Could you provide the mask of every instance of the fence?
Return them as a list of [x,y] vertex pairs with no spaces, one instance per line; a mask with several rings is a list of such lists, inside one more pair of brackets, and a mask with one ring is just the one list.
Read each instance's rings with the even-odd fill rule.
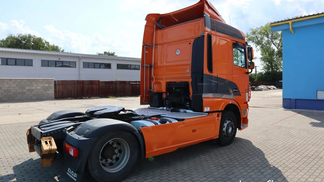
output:
[[135,96],[140,95],[140,82],[132,81],[97,81],[99,80],[83,81],[58,80],[54,81],[55,99],[70,98],[94,97],[115,96]]

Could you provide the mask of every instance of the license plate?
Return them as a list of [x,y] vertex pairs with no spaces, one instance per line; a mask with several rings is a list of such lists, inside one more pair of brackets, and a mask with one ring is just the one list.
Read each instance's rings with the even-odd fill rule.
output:
[[67,170],[67,175],[75,181],[77,181],[78,174],[69,168]]

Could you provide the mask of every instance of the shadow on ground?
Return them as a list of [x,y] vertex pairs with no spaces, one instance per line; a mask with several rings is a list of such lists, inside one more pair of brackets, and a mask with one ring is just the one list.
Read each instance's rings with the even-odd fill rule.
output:
[[29,160],[25,161],[20,164],[13,167],[13,172],[15,173],[2,176],[0,174],[0,181],[10,181],[39,182],[43,182],[68,181],[66,182],[72,181],[65,173],[65,169],[64,162],[62,157],[57,157],[51,167],[42,168],[40,167],[41,159],[39,158],[35,160],[31,158]]
[[172,153],[166,154],[161,156],[157,156],[153,162],[146,160],[140,163],[134,172],[128,177],[126,181],[138,181],[142,180],[163,181],[183,181],[187,180],[196,181],[231,181],[238,182],[253,181],[258,182],[271,180],[278,181],[287,181],[286,179],[280,170],[274,166],[270,165],[264,154],[260,149],[256,147],[248,140],[240,138],[236,138],[232,145],[224,147],[218,146],[211,142],[207,142],[180,149]]
[[[171,153],[155,157],[153,162],[146,160],[139,162],[134,171],[129,175],[125,181],[229,181],[238,182],[253,181],[257,182],[273,180],[273,182],[282,181],[287,181],[281,171],[277,168],[269,163],[264,154],[260,149],[256,147],[248,140],[240,138],[236,138],[232,145],[224,147],[218,146],[211,142],[206,142],[180,149]],[[46,168],[40,168],[40,159],[35,160],[31,159],[25,161],[20,164],[13,167],[14,174],[5,175],[0,177],[0,181],[9,181],[13,180],[22,181],[73,181],[65,174],[63,158],[58,158],[54,163],[52,167]],[[89,182],[93,180],[87,174],[83,181]]]
[[293,112],[297,113],[304,116],[312,119],[317,121],[319,122],[311,122],[310,124],[314,127],[320,127],[324,128],[324,112],[320,111],[308,110],[294,110]]

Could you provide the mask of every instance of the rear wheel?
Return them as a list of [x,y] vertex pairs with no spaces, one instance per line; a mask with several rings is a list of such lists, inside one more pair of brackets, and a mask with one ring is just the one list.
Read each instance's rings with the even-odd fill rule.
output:
[[229,111],[225,110],[222,115],[221,124],[220,122],[219,139],[219,144],[224,146],[228,145],[232,143],[236,135],[237,125],[237,120],[235,114],[231,111]]
[[93,148],[89,155],[88,162],[88,167],[89,171],[93,178],[100,182],[104,182],[121,181],[129,174],[136,164],[138,157],[139,151],[139,146],[137,140],[133,134],[125,131],[114,131],[104,135],[95,143]]

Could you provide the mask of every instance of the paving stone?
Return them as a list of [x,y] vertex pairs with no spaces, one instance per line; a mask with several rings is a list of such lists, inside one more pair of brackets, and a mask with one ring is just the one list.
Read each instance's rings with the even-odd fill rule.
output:
[[[237,137],[231,145],[223,147],[207,142],[183,148],[170,153],[155,157],[153,161],[144,160],[140,161],[132,173],[127,177],[126,182],[161,181],[190,181],[195,182],[199,181],[260,182],[274,182],[324,181],[324,112],[306,111],[297,111],[285,110],[280,107],[281,101],[271,102],[278,95],[270,96],[266,94],[276,92],[263,92],[265,98],[260,99],[256,98],[250,105],[249,122],[249,129],[237,132]],[[26,130],[32,125],[36,125],[38,121],[33,122],[0,124],[0,181],[18,181],[39,182],[48,181],[52,182],[57,180],[70,182],[74,181],[65,174],[63,158],[57,158],[52,167],[40,168],[40,157],[35,153],[29,153],[25,136]],[[87,105],[95,107],[100,98]],[[84,181],[89,182],[94,181],[87,175]],[[16,111],[11,114],[16,114],[21,111]],[[62,104],[67,102],[61,100]]]

